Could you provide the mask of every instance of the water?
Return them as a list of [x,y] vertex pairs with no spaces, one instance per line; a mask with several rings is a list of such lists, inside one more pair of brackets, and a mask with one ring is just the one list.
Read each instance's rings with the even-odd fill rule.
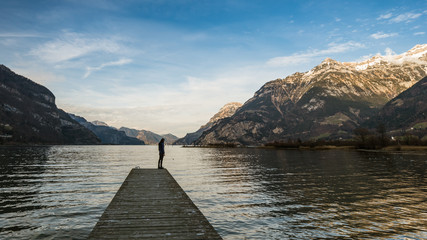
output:
[[[184,148],[167,145],[164,165],[171,173],[224,239],[341,239],[345,238],[362,239],[427,239],[427,210],[426,155],[364,153],[353,151],[306,151],[288,150]],[[156,168],[158,154],[155,146],[53,146],[49,147],[0,147],[0,239],[85,239],[132,168],[136,166],[151,168]]]

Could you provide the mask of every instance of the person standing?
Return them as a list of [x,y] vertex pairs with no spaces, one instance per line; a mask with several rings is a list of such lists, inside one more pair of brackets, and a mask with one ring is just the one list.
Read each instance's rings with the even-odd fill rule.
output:
[[165,155],[164,144],[164,138],[162,138],[159,143],[158,146],[159,152],[159,156],[158,169],[163,169],[162,165],[163,159]]

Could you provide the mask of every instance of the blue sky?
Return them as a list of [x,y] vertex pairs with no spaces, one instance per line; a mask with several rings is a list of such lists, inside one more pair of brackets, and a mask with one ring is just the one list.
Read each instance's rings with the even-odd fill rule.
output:
[[79,1],[33,1],[3,0],[0,9],[0,62],[19,74],[23,75],[47,87],[55,94],[58,107],[91,120],[101,120],[112,126],[151,130],[157,133],[172,133],[181,137],[186,133],[195,131],[228,102],[246,102],[265,82],[278,78],[283,78],[297,71],[306,72],[327,57],[343,62],[358,61],[390,49],[399,55],[417,44],[427,43],[427,1],[388,0],[384,1],[363,0],[355,1],[332,0],[328,1],[283,1],[219,0],[205,1],[201,0]]

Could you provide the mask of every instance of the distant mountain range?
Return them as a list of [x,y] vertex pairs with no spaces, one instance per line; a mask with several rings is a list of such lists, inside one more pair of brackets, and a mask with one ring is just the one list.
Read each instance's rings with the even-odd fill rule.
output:
[[[157,144],[161,138],[165,138],[167,143],[171,144],[179,138],[171,134],[159,135],[149,131],[124,128],[118,129],[109,126],[105,122],[99,121],[89,122],[82,117],[69,113],[57,108],[55,102],[55,95],[45,87],[36,83],[31,80],[16,74],[4,65],[0,65],[0,144],[105,144],[130,145]],[[138,132],[137,136],[133,136],[132,131]]]
[[136,138],[143,141],[147,144],[152,145],[158,144],[161,139],[164,138],[166,144],[171,144],[175,142],[178,138],[172,134],[159,135],[150,131],[144,130],[140,130],[132,129],[124,127],[121,127],[119,130],[124,132],[127,136],[131,137]]
[[130,145],[153,145],[158,144],[161,139],[164,138],[166,144],[171,144],[179,138],[171,134],[160,135],[150,131],[144,130],[139,130],[123,127],[119,129],[109,126],[107,123],[97,120],[90,122],[83,118],[72,114],[69,114],[72,118],[96,134],[101,140],[103,144]]
[[127,136],[125,132],[121,131],[109,126],[105,123],[100,121],[89,122],[85,119],[83,117],[77,116],[73,114],[69,114],[73,119],[91,131],[100,139],[102,144],[125,145],[145,145],[145,142],[136,138]]
[[90,131],[75,121],[66,113],[62,110],[57,108],[55,101],[55,96],[46,88],[22,76],[16,74],[4,65],[0,65],[0,143],[31,144],[99,144],[100,140]]
[[139,145],[143,144],[152,145],[158,144],[161,139],[164,138],[166,144],[171,144],[178,139],[177,137],[172,134],[168,134],[160,135],[150,131],[133,129],[125,127],[122,127],[118,129],[110,126],[107,123],[97,120],[91,122],[87,122],[84,118],[80,117],[70,114],[75,120],[95,133],[101,140],[103,144],[133,145]]
[[[400,55],[383,56],[377,55],[368,60],[356,63],[343,63],[327,58],[320,64],[309,71],[302,73],[298,72],[283,79],[278,79],[268,82],[250,99],[230,117],[222,119],[206,130],[194,143],[203,145],[212,144],[223,144],[234,143],[248,145],[257,145],[275,141],[284,141],[298,138],[304,140],[352,138],[353,130],[374,117],[382,107],[395,97],[418,82],[427,75],[427,44],[419,45]],[[425,106],[426,101],[419,101],[420,105]],[[383,114],[388,111],[384,109]]]
[[164,138],[166,144],[171,144],[177,140],[178,138],[172,134],[168,134],[160,135],[150,131],[133,129],[125,127],[122,127],[118,129],[110,126],[107,123],[97,120],[90,122],[83,118],[72,114],[69,114],[72,118],[96,134],[101,140],[102,144],[128,145],[153,145],[158,144],[161,139]]

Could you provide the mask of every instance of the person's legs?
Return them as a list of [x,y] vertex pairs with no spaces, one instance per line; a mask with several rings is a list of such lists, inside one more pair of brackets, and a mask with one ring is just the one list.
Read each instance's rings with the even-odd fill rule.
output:
[[158,167],[159,169],[163,168],[162,165],[163,158],[163,154],[160,154],[159,158]]

